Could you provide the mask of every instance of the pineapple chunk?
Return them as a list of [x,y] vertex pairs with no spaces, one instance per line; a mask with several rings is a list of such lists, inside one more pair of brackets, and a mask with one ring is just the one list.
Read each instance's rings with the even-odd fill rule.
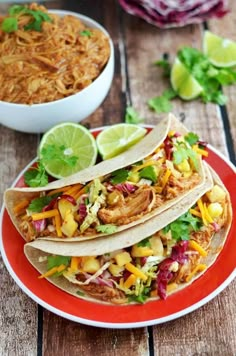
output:
[[109,269],[110,273],[114,276],[120,276],[123,271],[124,271],[124,267],[120,266],[119,266],[116,264],[111,264],[108,269]]
[[132,259],[129,253],[125,251],[125,252],[120,253],[114,256],[114,258],[118,266],[123,266],[131,261]]
[[100,268],[100,264],[98,260],[95,256],[87,256],[89,257],[84,257],[83,260],[82,268],[84,272],[90,273],[93,274],[97,272]]
[[218,185],[214,185],[211,191],[207,192],[206,194],[208,198],[211,203],[222,201],[224,201],[226,194],[224,190],[220,187]]
[[139,173],[137,172],[131,172],[131,173],[128,178],[128,181],[130,181],[134,183],[138,183],[140,179]]
[[68,237],[72,237],[74,234],[78,226],[78,224],[74,219],[73,213],[69,210],[67,210],[65,214],[65,218],[61,227],[61,231],[64,232],[62,233]]
[[73,209],[73,206],[74,208],[73,204],[68,201],[69,200],[64,199],[60,199],[58,202],[58,208],[61,216],[64,221],[66,214],[67,211],[71,211],[72,213]]
[[145,257],[152,256],[153,254],[153,250],[147,246],[139,246],[136,244],[132,246],[131,255],[133,258],[136,257]]
[[159,235],[153,235],[149,240],[149,241],[151,245],[152,251],[153,249],[153,254],[156,256],[163,256],[164,252],[164,249],[162,241]]
[[180,163],[176,165],[177,169],[181,172],[191,172],[191,168],[190,165],[186,159],[184,160]]
[[220,203],[216,202],[214,203],[210,203],[208,206],[208,211],[210,215],[213,219],[221,216],[223,212],[223,208]]

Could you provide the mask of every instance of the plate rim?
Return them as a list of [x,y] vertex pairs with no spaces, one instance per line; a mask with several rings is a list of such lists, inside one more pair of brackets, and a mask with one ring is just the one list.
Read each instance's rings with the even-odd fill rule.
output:
[[[57,315],[66,319],[89,326],[104,328],[124,329],[145,327],[160,324],[177,319],[190,313],[196,310],[210,301],[223,291],[234,279],[236,276],[236,267],[222,283],[208,295],[190,306],[184,309],[161,318],[153,319],[145,321],[131,322],[123,322],[119,323],[115,322],[110,322],[98,321],[79,317],[59,309],[44,301],[37,296],[27,287],[24,284],[14,271],[7,258],[3,244],[2,231],[4,213],[6,209],[4,201],[0,213],[0,250],[3,261],[9,273],[15,282],[25,294],[38,304]],[[236,175],[236,168],[232,162],[223,154],[210,144],[207,146],[230,167]],[[19,173],[12,183],[10,187],[14,187],[22,176],[22,174],[37,160],[37,156],[27,164]],[[90,132],[94,132],[103,130],[112,125],[106,125],[91,129]],[[153,128],[155,125],[141,125],[146,128]]]

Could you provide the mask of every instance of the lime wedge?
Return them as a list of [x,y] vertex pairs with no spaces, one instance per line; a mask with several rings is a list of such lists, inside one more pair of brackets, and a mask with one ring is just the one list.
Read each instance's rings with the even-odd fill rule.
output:
[[204,53],[209,59],[212,64],[218,67],[230,67],[236,65],[236,42],[234,42],[228,39],[220,37],[216,35],[209,31],[205,31],[204,36],[203,45],[203,49]]
[[190,100],[195,98],[199,96],[203,89],[201,85],[198,82],[189,72],[179,59],[177,56],[171,70],[171,83],[173,88],[183,100]]
[[123,152],[139,141],[146,133],[146,129],[137,125],[124,123],[120,123],[122,124],[117,124],[109,127],[102,131],[97,137],[97,144],[98,150],[100,154],[104,160],[111,158]]
[[97,148],[95,139],[91,133],[83,126],[75,123],[62,123],[53,127],[43,135],[39,146],[38,153],[39,157],[42,161],[48,174],[56,178],[63,178],[75,173],[85,168],[95,164],[97,156]]

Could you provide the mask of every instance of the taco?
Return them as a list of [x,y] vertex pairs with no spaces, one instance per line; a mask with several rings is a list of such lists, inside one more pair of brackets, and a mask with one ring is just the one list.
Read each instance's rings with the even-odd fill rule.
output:
[[86,241],[68,244],[42,240],[38,240],[25,244],[25,255],[33,266],[41,273],[39,279],[46,278],[52,283],[72,295],[89,300],[115,304],[142,303],[157,298],[164,299],[170,294],[184,288],[205,272],[214,262],[223,247],[231,224],[232,214],[229,194],[217,175],[213,172],[214,184],[209,176],[201,189],[197,188],[177,205],[167,210],[138,226],[106,238],[102,237],[96,240]]
[[202,163],[202,156],[207,155],[207,151],[203,148],[196,135],[188,132],[184,126],[170,114],[168,121],[167,118],[158,125],[140,142],[124,153],[112,159],[105,161],[65,179],[53,182],[42,188],[16,188],[7,190],[5,194],[6,207],[13,222],[26,241],[31,241],[37,238],[51,239],[61,241],[65,239],[66,241],[85,240],[121,231],[141,223],[162,212],[178,202],[185,196],[189,194],[197,187],[203,184],[205,179],[205,174]]

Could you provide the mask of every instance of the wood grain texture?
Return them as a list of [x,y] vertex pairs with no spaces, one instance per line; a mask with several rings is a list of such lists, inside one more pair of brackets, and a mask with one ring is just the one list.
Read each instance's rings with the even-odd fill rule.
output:
[[[211,31],[220,36],[231,39],[231,40],[236,41],[235,23],[236,19],[236,2],[233,0],[228,0],[230,12],[226,15],[223,21],[212,20],[208,22],[208,26]],[[233,86],[225,87],[224,90],[225,95],[228,97],[227,107],[227,111],[229,119],[230,127],[230,131],[233,141],[234,148],[234,152],[236,152],[236,103],[235,99],[236,95],[236,87],[234,84]]]
[[[23,293],[13,280],[3,263],[1,258],[0,263],[1,286],[0,301],[0,355],[36,355],[37,345],[37,305]],[[36,156],[36,150],[39,140],[37,135],[22,134],[6,128],[0,125],[0,190],[1,194],[0,199],[1,205],[4,190],[10,186],[13,181],[23,168],[27,164]]]

